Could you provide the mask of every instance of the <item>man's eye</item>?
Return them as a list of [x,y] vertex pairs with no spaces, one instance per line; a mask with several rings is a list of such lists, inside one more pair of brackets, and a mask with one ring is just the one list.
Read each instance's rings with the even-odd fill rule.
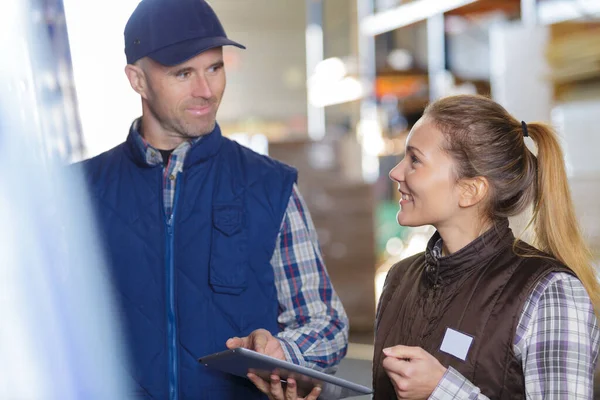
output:
[[190,72],[188,71],[181,71],[183,72],[179,72],[177,75],[178,78],[186,79],[187,78],[190,76]]

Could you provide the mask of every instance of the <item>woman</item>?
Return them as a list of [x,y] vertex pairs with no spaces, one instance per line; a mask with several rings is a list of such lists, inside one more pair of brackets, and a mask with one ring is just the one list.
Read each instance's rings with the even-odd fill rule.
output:
[[[600,303],[599,284],[574,214],[561,150],[555,133],[544,124],[519,122],[498,104],[484,97],[461,95],[442,99],[430,104],[407,138],[405,158],[390,172],[391,179],[397,182],[401,198],[397,220],[403,226],[432,225],[437,229],[424,252],[399,262],[389,272],[378,307],[373,372],[374,399],[524,399],[593,398],[593,376],[599,350],[600,336],[597,319]],[[533,205],[534,247],[514,238],[506,220]],[[284,399],[281,387],[252,378],[254,383],[274,399]],[[537,146],[537,156],[530,152],[524,143],[529,136]],[[286,399],[294,398],[293,387],[287,390]]]

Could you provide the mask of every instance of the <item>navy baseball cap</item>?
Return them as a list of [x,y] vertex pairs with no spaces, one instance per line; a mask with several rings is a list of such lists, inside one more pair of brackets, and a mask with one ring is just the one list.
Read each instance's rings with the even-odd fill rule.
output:
[[126,25],[124,33],[125,41],[125,53],[129,65],[146,56],[163,65],[172,66],[182,63],[207,50],[212,48],[230,45],[245,49],[244,46],[227,38],[225,31],[217,16],[209,4],[204,0],[142,0],[131,15]]

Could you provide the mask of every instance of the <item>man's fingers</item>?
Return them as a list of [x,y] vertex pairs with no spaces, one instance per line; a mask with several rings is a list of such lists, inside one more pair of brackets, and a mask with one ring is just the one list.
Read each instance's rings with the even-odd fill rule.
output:
[[269,384],[263,380],[263,379],[252,373],[248,373],[247,376],[248,378],[262,393],[269,394]]
[[259,332],[253,334],[253,341],[252,339],[253,350],[259,353],[265,353],[268,341],[268,338],[266,334]]
[[233,338],[228,339],[226,343],[227,348],[232,349],[241,347],[248,348],[248,341],[247,337],[241,338],[237,337],[233,337]]
[[285,393],[285,399],[288,400],[297,400],[297,385],[295,380],[291,378],[287,378],[287,385]]
[[389,357],[395,357],[401,359],[406,359],[421,358],[423,350],[419,347],[406,346],[400,345],[395,346],[383,349],[384,354]]
[[[296,380],[292,378],[287,378],[287,386],[285,394],[286,395],[285,400],[302,400],[298,398],[297,389],[297,384]],[[314,387],[307,397],[303,398],[303,400],[313,400],[317,400],[319,395],[321,394],[322,389],[319,387]]]
[[226,341],[226,346],[230,349],[236,348],[238,347],[242,347],[242,341],[240,338],[236,337],[232,338],[231,338]]
[[283,400],[284,398],[284,394],[282,386],[280,377],[277,375],[271,375],[270,378],[270,393],[272,397],[279,400],[279,399]]
[[306,400],[317,400],[322,390],[320,387],[315,387],[305,399]]

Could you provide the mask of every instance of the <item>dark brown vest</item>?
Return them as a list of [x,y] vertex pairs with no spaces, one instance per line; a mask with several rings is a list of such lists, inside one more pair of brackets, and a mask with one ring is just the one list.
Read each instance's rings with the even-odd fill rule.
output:
[[[396,345],[420,346],[438,359],[444,367],[452,366],[481,389],[482,393],[492,399],[525,399],[525,387],[522,366],[513,351],[514,336],[522,309],[535,284],[544,276],[552,271],[573,273],[562,264],[522,242],[518,242],[518,247],[537,257],[525,257],[516,255],[512,248],[514,239],[507,220],[503,220],[489,231],[459,251],[449,256],[436,259],[432,254],[433,247],[440,237],[437,232],[430,240],[426,252],[415,255],[396,264],[389,272],[378,307],[373,370],[374,400],[387,400],[396,398],[393,387],[382,366],[384,348]],[[473,338],[465,361],[439,350],[447,328],[451,328]]]

